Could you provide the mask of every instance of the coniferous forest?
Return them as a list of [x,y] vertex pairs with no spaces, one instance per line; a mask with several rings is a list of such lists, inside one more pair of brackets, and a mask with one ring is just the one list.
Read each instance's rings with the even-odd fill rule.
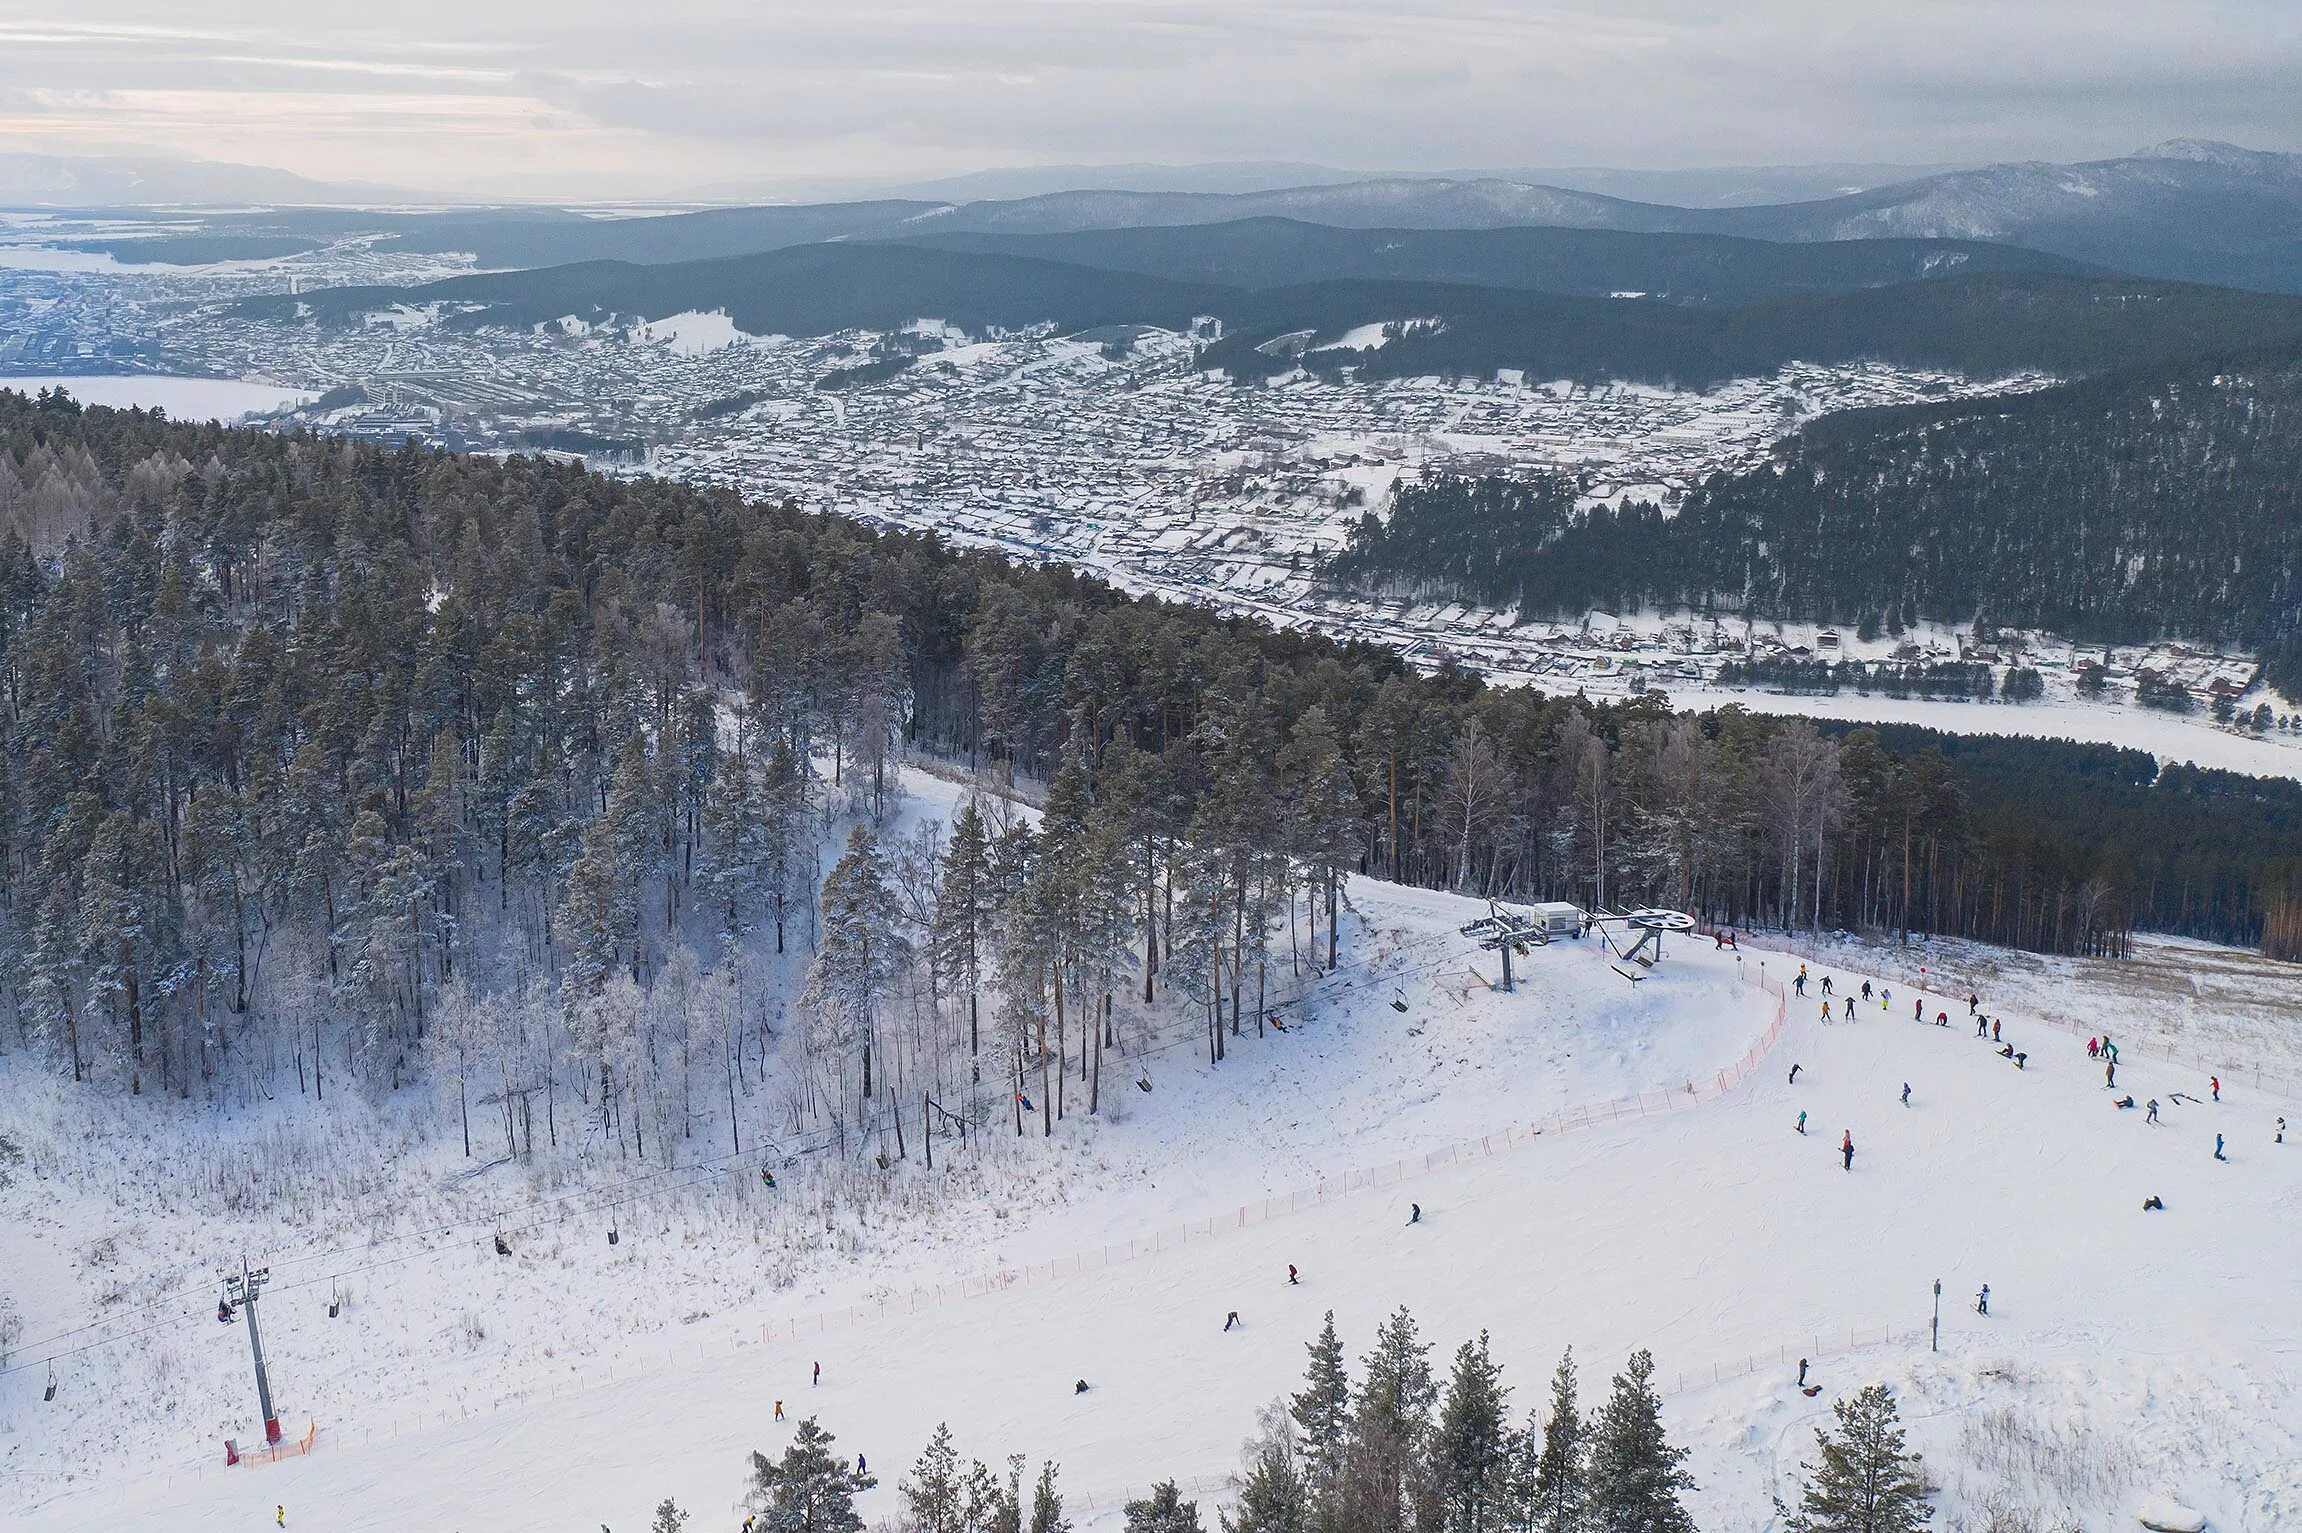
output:
[[[807,970],[795,1007],[823,1099],[790,1107],[845,1131],[956,1079],[1021,1133],[1094,1101],[1118,993],[1184,1006],[1215,1059],[1278,972],[1347,958],[1348,873],[1518,898],[1677,905],[1723,923],[1953,933],[2059,952],[2116,953],[2139,926],[2249,943],[2292,928],[2302,893],[2302,799],[2292,785],[2156,769],[2141,753],[1873,729],[1834,734],[1729,710],[1679,717],[1655,696],[1611,706],[1411,671],[1391,654],[1125,596],[1079,575],[652,480],[612,481],[567,465],[238,431],[0,393],[0,1019],[0,1044],[109,1089],[194,1095],[259,1075],[285,1091],[453,1079],[467,1119],[515,1145],[587,1116],[639,1149],[712,1109],[692,1093],[717,1070],[733,1085],[758,1063],[759,966],[785,952]],[[980,794],[941,828],[895,832],[905,759],[928,758],[1020,785],[1038,813]]]
[[1646,503],[1575,513],[1573,480],[1435,480],[1403,487],[1390,523],[1367,517],[1334,567],[1338,578],[1361,582],[1433,580],[1543,616],[1651,604],[1886,627],[1923,618],[2045,628],[2091,642],[2135,642],[2170,637],[2253,649],[2287,694],[2302,692],[2302,349],[2286,348],[2113,375],[2034,392],[1963,402],[1830,415],[1783,442],[1770,466],[1712,479],[1671,516]]

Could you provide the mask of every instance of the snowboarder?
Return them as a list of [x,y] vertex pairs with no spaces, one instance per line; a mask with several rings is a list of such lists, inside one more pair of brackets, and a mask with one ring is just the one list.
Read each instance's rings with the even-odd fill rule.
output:
[[2150,1099],[2147,1103],[2145,1124],[2155,1124],[2160,1121],[2159,1112],[2159,1105],[2157,1099]]
[[2286,1123],[2282,1115],[2276,1119],[2276,1129],[2273,1143],[2282,1144]]
[[1851,1166],[1854,1155],[1854,1148],[1850,1129],[1843,1132],[1841,1150],[1843,1161],[1843,1166],[1846,1171],[1851,1172]]
[[1087,1393],[1089,1388],[1087,1381],[1082,1378],[1076,1381],[1074,1390],[1075,1395]]
[[1802,1357],[1798,1364],[1798,1371],[1797,1386],[1801,1388],[1805,1387],[1809,1366],[1808,1359]]
[[856,1473],[860,1476],[867,1475],[867,1465],[864,1453],[858,1452],[856,1464]]
[[1977,994],[1970,992],[1969,1001],[1970,1016],[1978,1014],[1979,1008],[1979,999]]
[[1938,1014],[1936,1020],[1936,1025],[1940,1028],[1948,1029],[1948,1015],[1946,1010],[1938,1010]]
[[1787,1084],[1795,1085],[1796,1080],[1801,1068],[1801,1064],[1795,1063],[1790,1068]]
[[820,1386],[821,1370],[820,1360],[813,1364],[811,1387]]
[[1290,1263],[1287,1268],[1288,1276],[1287,1280],[1290,1286],[1299,1286],[1299,1278],[1297,1266]]
[[2106,1079],[2106,1087],[2115,1089],[2115,1059],[2106,1063],[2105,1067]]
[[2026,1070],[2027,1052],[2018,1051],[2014,1053],[2013,1058],[2019,1070]]
[[284,1517],[284,1505],[275,1504],[275,1519],[276,1527],[284,1528],[285,1524]]
[[1988,1316],[1989,1310],[1990,1286],[1985,1282],[1980,1289],[1975,1306],[1979,1315]]
[[2144,1211],[2164,1211],[2164,1205],[2160,1197],[2154,1194],[2146,1198],[2142,1206]]
[[1796,1132],[1802,1136],[1806,1134],[1806,1128],[1808,1113],[1802,1110],[1798,1115],[1796,1123]]
[[2223,1134],[2217,1133],[2214,1154],[2214,1158],[2219,1161],[2227,1161]]
[[1862,999],[1867,1002],[1872,996],[1872,987],[1869,981],[1865,980],[1861,986],[1860,994]]
[[773,1420],[780,1423],[785,1420],[783,1401],[779,1399],[774,1402]]
[[2087,1050],[2090,1060],[2097,1060],[2099,1056],[2099,1045],[2097,1039],[2090,1037],[2087,1044]]
[[1910,1104],[1912,1089],[1909,1083],[1905,1082],[1902,1087],[1901,1096],[1901,1103],[1907,1108]]
[[1226,1333],[1240,1324],[1240,1319],[1237,1310],[1229,1311],[1223,1329]]
[[1419,1223],[1422,1212],[1419,1203],[1411,1203],[1411,1209],[1409,1223],[1411,1225]]
[[2114,1102],[2114,1107],[2122,1110],[2127,1109],[2132,1109],[2136,1104],[2130,1093]]
[[1914,1021],[1923,1022],[1923,996],[1914,1001]]
[[2210,1081],[2210,1088],[2213,1102],[2219,1103],[2220,1084],[2218,1076],[2211,1076]]
[[2015,1052],[2011,1044],[2003,1044],[1999,1051],[1999,1057],[2009,1059],[2014,1057]]
[[1990,1026],[1990,1035],[1992,1042],[2001,1041],[2001,1025],[1999,1019],[1992,1019]]

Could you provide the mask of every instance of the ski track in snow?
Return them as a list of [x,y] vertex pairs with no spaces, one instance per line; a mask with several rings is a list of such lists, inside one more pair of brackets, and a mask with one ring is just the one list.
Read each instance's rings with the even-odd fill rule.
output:
[[[173,1332],[68,1361],[54,1405],[31,1372],[0,1376],[0,1527],[123,1532],[250,1528],[282,1502],[295,1529],[635,1529],[671,1494],[706,1528],[734,1525],[747,1451],[783,1442],[771,1406],[815,1414],[881,1476],[865,1517],[892,1515],[896,1482],[940,1419],[953,1422],[963,1454],[1054,1458],[1083,1523],[1110,1523],[1123,1494],[1170,1474],[1214,1497],[1260,1402],[1297,1384],[1306,1342],[1331,1306],[1355,1360],[1386,1311],[1408,1303],[1438,1355],[1487,1327],[1521,1413],[1538,1404],[1559,1349],[1575,1345],[1588,1408],[1632,1347],[1654,1350],[1673,1437],[1694,1449],[1696,1519],[1705,1530],[1767,1530],[1831,1397],[1876,1377],[1893,1382],[1952,1511],[1972,1512],[1995,1483],[2109,1526],[2146,1494],[2174,1494],[2232,1530],[2302,1526],[2302,1144],[2270,1145],[2269,1122],[2302,1106],[2225,1082],[2225,1102],[2169,1105],[2161,1127],[2114,1108],[2082,1041],[2038,1013],[2059,1000],[2129,1028],[2121,1091],[2207,1096],[2203,1072],[2142,1054],[2168,973],[2218,971],[2226,950],[2156,943],[2129,999],[2099,967],[1951,944],[1925,951],[1953,1026],[1916,1025],[1902,1009],[1822,1027],[1794,998],[1774,1056],[1735,1089],[1695,1106],[1581,1128],[1238,1227],[1234,1207],[1635,1090],[1668,1091],[1729,1066],[1766,1030],[1774,1005],[1737,978],[1738,959],[1689,938],[1634,989],[1585,942],[1534,950],[1517,995],[1492,994],[1467,974],[1473,901],[1355,880],[1342,970],[1279,1036],[1245,1037],[1212,1069],[1187,1018],[1144,1063],[1155,1090],[1132,1090],[1133,1060],[1110,1058],[1103,1121],[1002,1148],[982,1182],[823,1235],[788,1290],[759,1282],[749,1195],[705,1206],[720,1223],[637,1207],[612,1253],[589,1227],[527,1239],[509,1264],[467,1238],[365,1276],[345,1320],[322,1319],[310,1290],[266,1302],[266,1339],[292,1435],[316,1416],[320,1446],[306,1459],[223,1471],[216,1438],[252,1438],[244,1335],[190,1306]],[[116,1203],[23,1178],[6,1197],[0,1266],[35,1273],[28,1338],[91,1307],[87,1243],[107,1231],[153,1266],[238,1241],[290,1253],[317,1231],[177,1213],[129,1176]],[[763,1325],[1118,1244],[1188,1221],[1208,1231],[1137,1257],[793,1338]],[[2203,1007],[2162,1018],[2151,1039],[2240,1052],[2275,1047],[2294,1010],[2223,988]],[[1869,973],[1910,996],[1912,954],[1848,944],[1808,963],[1845,981]],[[1966,974],[2031,1059],[2020,1073],[1960,1025]],[[436,1182],[462,1169],[436,1137],[402,1152]],[[948,816],[952,786],[914,775],[912,816]],[[1925,1350],[1931,1281],[1944,1280],[1943,1352]],[[1750,947],[1738,962],[1786,978],[1799,959]],[[460,1312],[482,1313],[489,1334],[467,1350],[453,1338]],[[1826,1393],[1810,1402],[1789,1387],[1802,1355]],[[1855,1170],[1839,1169],[1838,1129],[1855,1132]],[[0,1089],[44,1105],[18,1071]],[[1987,1280],[1994,1314],[1968,1307]]]

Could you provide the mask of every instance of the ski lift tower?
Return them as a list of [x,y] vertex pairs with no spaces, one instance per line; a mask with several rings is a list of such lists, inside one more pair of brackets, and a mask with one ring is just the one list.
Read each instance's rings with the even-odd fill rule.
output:
[[1523,915],[1506,911],[1490,901],[1490,913],[1459,928],[1461,935],[1474,939],[1482,949],[1500,952],[1502,964],[1502,991],[1510,994],[1514,989],[1511,961],[1513,950],[1523,944],[1546,945],[1550,935],[1542,925]]
[[267,1371],[257,1321],[257,1298],[269,1278],[268,1267],[251,1269],[243,1259],[242,1272],[226,1277],[226,1302],[244,1310],[252,1351],[255,1377],[267,1442],[276,1446],[283,1436],[272,1404]]
[[1690,932],[1696,924],[1691,916],[1683,912],[1665,909],[1638,909],[1623,918],[1625,925],[1640,933],[1638,941],[1622,956],[1643,968],[1651,969],[1663,956],[1663,933],[1668,932]]

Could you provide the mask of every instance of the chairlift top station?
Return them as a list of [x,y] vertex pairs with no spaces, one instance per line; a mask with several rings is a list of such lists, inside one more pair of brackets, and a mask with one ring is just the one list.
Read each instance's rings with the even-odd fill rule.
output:
[[[1514,951],[1523,957],[1531,947],[1548,945],[1555,935],[1580,938],[1586,931],[1596,935],[1616,960],[1615,970],[1635,984],[1664,957],[1662,939],[1665,932],[1688,932],[1696,928],[1694,918],[1684,912],[1657,907],[1590,912],[1568,902],[1542,902],[1519,911],[1490,901],[1490,913],[1458,928],[1462,935],[1475,941],[1481,949],[1502,955],[1502,991],[1515,989],[1511,961]],[[1638,935],[1628,947],[1621,946],[1610,927]]]

